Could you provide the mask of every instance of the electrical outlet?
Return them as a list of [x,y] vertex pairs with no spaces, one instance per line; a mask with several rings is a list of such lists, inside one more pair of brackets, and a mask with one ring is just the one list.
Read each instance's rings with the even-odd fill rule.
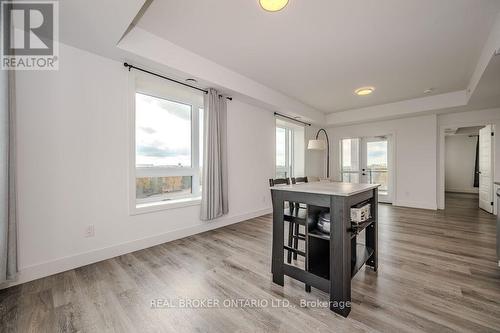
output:
[[88,225],[85,230],[84,235],[84,237],[89,238],[89,237],[93,237],[95,236],[95,232],[94,225]]

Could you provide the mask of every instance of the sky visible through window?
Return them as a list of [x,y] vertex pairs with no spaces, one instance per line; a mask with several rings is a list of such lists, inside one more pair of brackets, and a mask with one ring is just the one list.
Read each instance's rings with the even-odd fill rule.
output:
[[141,167],[178,166],[187,167],[191,167],[191,106],[137,93],[136,96],[136,166]]
[[387,141],[382,141],[367,142],[367,164],[368,168],[387,168],[388,163],[387,158]]
[[[387,146],[387,140],[382,140],[380,141],[372,141],[366,143],[367,165],[368,168],[387,168],[388,161]],[[359,143],[360,139],[355,138],[353,139],[342,139],[342,168],[347,171],[349,170],[354,171],[358,170],[358,165]]]

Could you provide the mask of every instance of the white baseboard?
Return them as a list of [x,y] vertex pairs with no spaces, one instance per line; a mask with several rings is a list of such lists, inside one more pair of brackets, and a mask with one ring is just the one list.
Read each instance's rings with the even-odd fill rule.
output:
[[233,216],[225,217],[209,222],[191,227],[175,230],[162,234],[115,245],[54,260],[30,266],[24,267],[21,269],[16,280],[5,284],[0,284],[0,289],[2,289],[48,276],[80,267],[136,251],[196,234],[212,230],[267,214],[272,213],[272,208],[267,208],[261,210]]
[[400,200],[395,202],[393,205],[396,206],[414,208],[424,209],[433,210],[437,210],[437,204],[435,203],[433,204],[424,202],[408,201]]

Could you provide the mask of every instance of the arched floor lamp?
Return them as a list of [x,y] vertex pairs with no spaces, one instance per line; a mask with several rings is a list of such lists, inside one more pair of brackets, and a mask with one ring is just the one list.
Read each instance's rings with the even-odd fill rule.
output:
[[[329,178],[329,153],[330,155],[329,148],[329,140],[328,135],[325,129],[320,128],[316,134],[316,136],[315,140],[309,140],[308,145],[308,149],[311,150],[325,150],[326,148],[327,154],[327,170],[326,175],[327,173],[327,178]],[[319,140],[318,138],[321,131],[323,131],[325,135],[326,139],[326,143],[324,140]]]

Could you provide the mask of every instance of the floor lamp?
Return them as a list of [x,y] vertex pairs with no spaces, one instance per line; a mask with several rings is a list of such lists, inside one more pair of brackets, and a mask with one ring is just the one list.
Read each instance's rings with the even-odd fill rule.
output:
[[[308,145],[308,149],[311,150],[325,150],[326,148],[327,154],[327,171],[326,169],[327,178],[329,178],[329,165],[330,157],[329,144],[329,140],[328,135],[325,129],[321,128],[322,129],[319,129],[314,140],[309,140]],[[319,140],[318,138],[321,131],[323,131],[325,135],[326,139],[326,143],[324,140]]]

